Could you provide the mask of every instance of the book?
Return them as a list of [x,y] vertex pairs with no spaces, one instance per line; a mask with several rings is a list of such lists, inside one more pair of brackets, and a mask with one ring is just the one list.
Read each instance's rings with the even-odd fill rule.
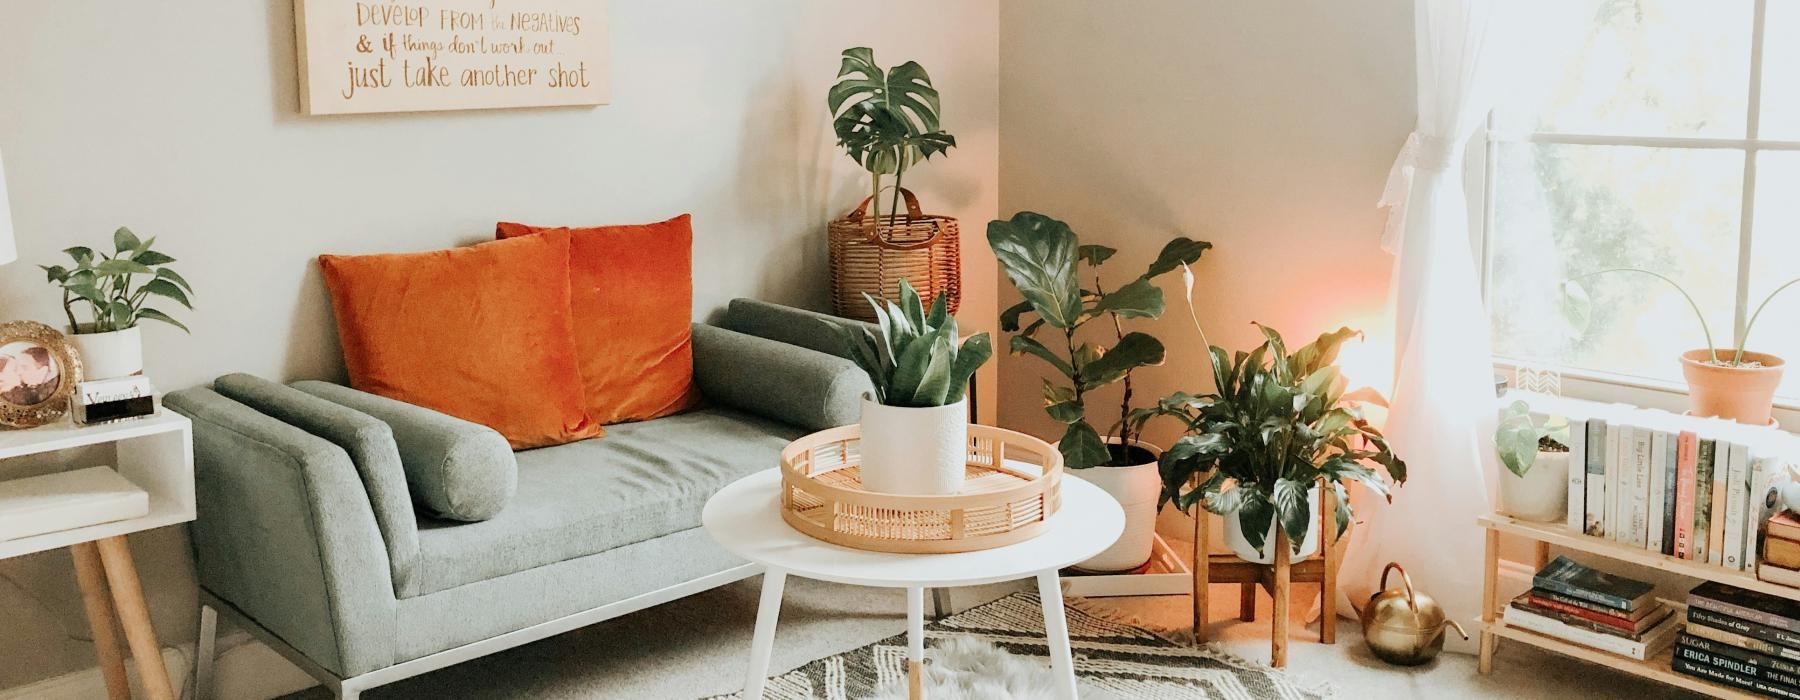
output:
[[1633,621],[1640,620],[1652,613],[1660,606],[1647,605],[1635,611],[1623,611],[1583,599],[1568,596],[1541,589],[1531,589],[1528,594],[1534,598],[1552,601],[1565,605],[1581,608],[1621,619]]
[[1701,438],[1697,440],[1696,473],[1696,483],[1694,501],[1694,514],[1691,560],[1706,562],[1710,556],[1709,543],[1712,503],[1714,458],[1714,444],[1712,440]]
[[1738,688],[1773,697],[1800,700],[1800,693],[1777,684],[1773,684],[1710,665],[1697,662],[1677,653],[1672,659],[1671,668],[1676,672],[1722,683]]
[[1731,632],[1689,622],[1684,628],[1687,633],[1736,647],[1783,659],[1800,662],[1800,650],[1792,649],[1762,640]]
[[1586,523],[1586,443],[1587,423],[1586,419],[1571,416],[1567,418],[1569,425],[1569,434],[1570,462],[1568,472],[1567,506],[1565,524],[1575,534],[1584,534]]
[[1608,433],[1607,421],[1599,417],[1594,417],[1587,422],[1586,455],[1586,473],[1585,477],[1586,491],[1584,502],[1585,515],[1584,525],[1587,536],[1606,537],[1605,505],[1607,501],[1605,485],[1605,469],[1606,437]]
[[1677,636],[1678,648],[1684,647],[1717,657],[1730,658],[1742,666],[1753,667],[1756,675],[1770,681],[1800,687],[1800,662],[1794,661],[1717,642],[1684,631]]
[[144,516],[149,513],[148,493],[108,467],[97,466],[30,477],[0,481],[0,542]]
[[1763,562],[1779,567],[1793,569],[1800,569],[1800,542],[1771,536],[1765,538],[1763,550]]
[[1675,632],[1680,626],[1672,615],[1644,633],[1640,641],[1566,624],[1556,619],[1535,613],[1527,609],[1509,605],[1502,611],[1501,620],[1507,625],[1636,660],[1644,660],[1673,641]]
[[1560,554],[1533,577],[1533,587],[1597,603],[1617,610],[1636,611],[1651,602],[1653,589],[1651,584],[1605,573],[1580,564]]
[[1690,606],[1688,612],[1688,621],[1747,636],[1791,648],[1800,648],[1800,634],[1783,628],[1766,625],[1740,618],[1724,615],[1711,610]]
[[1693,547],[1693,527],[1696,517],[1695,501],[1697,482],[1696,466],[1697,458],[1697,435],[1690,431],[1683,431],[1677,435],[1677,469],[1678,479],[1676,497],[1674,557],[1691,560]]
[[1650,518],[1650,491],[1654,488],[1651,464],[1651,431],[1640,426],[1630,426],[1622,437],[1622,446],[1628,450],[1630,484],[1625,493],[1630,496],[1625,506],[1628,513],[1626,517],[1627,528],[1623,542],[1637,548],[1647,548]]
[[1623,462],[1620,441],[1625,428],[1615,420],[1608,423],[1605,449],[1606,509],[1605,516],[1607,539],[1617,542],[1622,542],[1625,525],[1622,520],[1620,505],[1626,481],[1623,475]]
[[1769,594],[1736,587],[1717,582],[1708,581],[1700,584],[1688,592],[1687,600],[1690,610],[1700,609],[1768,626],[1782,628],[1800,637],[1800,602]]
[[1669,503],[1665,495],[1666,475],[1664,468],[1668,434],[1662,430],[1653,428],[1648,431],[1649,498],[1646,549],[1660,553],[1665,552],[1664,511]]
[[1675,523],[1677,499],[1678,473],[1678,457],[1677,432],[1665,430],[1658,433],[1663,437],[1664,450],[1662,460],[1664,472],[1664,500],[1662,514],[1662,528],[1664,539],[1661,554],[1674,555]]
[[1789,512],[1783,510],[1771,516],[1766,523],[1766,534],[1771,537],[1777,537],[1789,540],[1800,540],[1800,518]]
[[1800,570],[1776,566],[1765,561],[1758,565],[1756,572],[1759,579],[1765,581],[1785,586],[1800,588]]
[[1647,614],[1636,621],[1615,615],[1568,604],[1528,593],[1511,603],[1530,611],[1575,626],[1636,640],[1641,639],[1644,632],[1672,614],[1672,610],[1664,605],[1645,606]]
[[1725,519],[1723,533],[1722,563],[1727,569],[1744,570],[1744,537],[1749,506],[1750,470],[1748,444],[1734,442],[1720,442],[1720,448],[1727,453],[1727,483],[1725,501]]

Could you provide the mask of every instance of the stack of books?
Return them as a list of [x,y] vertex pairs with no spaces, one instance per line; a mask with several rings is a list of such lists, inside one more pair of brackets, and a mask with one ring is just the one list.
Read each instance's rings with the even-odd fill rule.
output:
[[1525,392],[1510,392],[1504,401],[1525,400],[1539,420],[1560,416],[1569,422],[1570,468],[1565,526],[1570,530],[1674,557],[1753,573],[1760,558],[1759,526],[1771,516],[1780,500],[1773,496],[1800,454],[1794,435],[1773,428],[1749,426],[1714,418],[1700,418],[1621,405],[1605,405]]
[[1800,602],[1708,581],[1689,591],[1686,629],[1679,635],[1672,662],[1672,670],[1763,695],[1800,700]]
[[1774,515],[1766,521],[1764,539],[1761,550],[1762,558],[1758,570],[1758,578],[1783,585],[1800,587],[1800,518],[1791,513],[1784,511]]
[[1651,584],[1604,573],[1559,556],[1534,576],[1532,589],[1512,601],[1501,617],[1506,624],[1583,646],[1643,661],[1673,641],[1678,624],[1670,608],[1653,597]]

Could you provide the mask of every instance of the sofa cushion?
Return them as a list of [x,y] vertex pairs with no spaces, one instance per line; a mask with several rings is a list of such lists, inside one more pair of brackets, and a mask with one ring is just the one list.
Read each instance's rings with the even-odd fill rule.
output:
[[721,487],[749,473],[776,467],[780,449],[805,430],[718,407],[610,428],[607,438],[518,453],[518,491],[510,508],[480,523],[455,523],[427,518],[420,526],[422,595],[604,551],[697,527],[705,501]]

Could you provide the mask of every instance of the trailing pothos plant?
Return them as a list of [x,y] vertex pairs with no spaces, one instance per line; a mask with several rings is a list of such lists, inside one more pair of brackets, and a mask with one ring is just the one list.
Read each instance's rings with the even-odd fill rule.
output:
[[939,295],[928,312],[924,309],[921,298],[907,280],[899,281],[899,302],[888,301],[885,305],[864,292],[878,319],[879,337],[865,327],[853,328],[845,324],[825,322],[841,338],[852,360],[868,374],[875,389],[875,400],[883,405],[902,407],[931,407],[951,405],[961,401],[973,373],[993,355],[990,337],[984,332],[961,340],[955,319],[947,312],[946,295]]
[[1502,410],[1496,432],[1496,449],[1505,467],[1516,476],[1523,478],[1534,465],[1539,452],[1569,452],[1570,428],[1567,420],[1559,417],[1549,419],[1541,426],[1533,421],[1528,404],[1524,401],[1515,401]]
[[[1013,333],[1008,350],[1041,358],[1059,372],[1067,383],[1044,380],[1043,393],[1047,413],[1066,427],[1058,446],[1069,469],[1103,466],[1128,466],[1148,462],[1152,457],[1134,446],[1144,422],[1143,415],[1133,420],[1132,372],[1139,367],[1161,365],[1166,352],[1161,342],[1144,332],[1125,332],[1123,320],[1160,317],[1165,309],[1163,293],[1151,280],[1199,259],[1212,244],[1179,237],[1166,244],[1144,273],[1109,292],[1097,272],[1118,251],[1101,245],[1082,245],[1068,224],[1036,212],[1020,212],[1008,220],[994,220],[988,226],[987,238],[1009,280],[1025,299],[1001,313],[1001,329]],[[1087,393],[1114,383],[1124,384],[1117,419],[1110,421],[1106,432],[1116,440],[1110,446],[1088,420]],[[1105,319],[1111,344],[1080,339],[1076,334],[1089,322]],[[1094,275],[1090,287],[1081,286],[1081,264]],[[1036,337],[1045,326],[1052,328],[1051,346]],[[1029,312],[1038,318],[1021,327],[1022,317]]]
[[888,216],[898,215],[901,196],[900,188],[906,169],[919,161],[926,160],[955,146],[955,137],[940,129],[940,98],[926,70],[917,63],[909,61],[886,71],[875,63],[871,48],[861,47],[844,50],[838,76],[841,80],[828,91],[827,98],[839,147],[871,174],[871,197],[876,221],[882,221],[879,200],[883,175],[894,175],[895,193]]
[[[42,266],[49,282],[60,287],[63,294],[62,303],[72,332],[79,334],[112,332],[134,327],[142,320],[156,320],[188,331],[186,326],[161,310],[148,306],[154,296],[173,301],[191,309],[191,286],[183,277],[167,266],[174,258],[153,249],[155,238],[141,239],[126,227],[120,227],[113,235],[114,251],[108,255],[81,245],[63,250],[75,262],[72,267],[60,265]],[[79,323],[76,310],[80,306],[92,322],[85,324]]]
[[1265,341],[1252,351],[1231,353],[1207,342],[1192,309],[1192,274],[1186,272],[1190,316],[1208,350],[1215,391],[1202,395],[1173,393],[1148,413],[1179,418],[1187,431],[1158,460],[1163,486],[1161,503],[1173,503],[1186,512],[1198,503],[1214,514],[1238,517],[1245,539],[1261,554],[1273,518],[1298,553],[1315,517],[1307,495],[1321,477],[1337,496],[1334,522],[1340,535],[1353,517],[1342,481],[1356,481],[1391,501],[1389,482],[1375,467],[1379,466],[1397,484],[1406,481],[1406,464],[1394,454],[1384,436],[1364,418],[1359,404],[1380,398],[1371,391],[1345,392],[1347,382],[1335,364],[1342,343],[1361,334],[1346,327],[1325,334],[1291,353],[1276,330],[1258,324]]

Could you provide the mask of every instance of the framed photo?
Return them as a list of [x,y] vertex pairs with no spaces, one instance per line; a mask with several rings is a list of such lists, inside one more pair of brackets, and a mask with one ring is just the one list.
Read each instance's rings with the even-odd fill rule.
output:
[[80,359],[64,336],[50,326],[33,321],[16,321],[0,324],[0,426],[19,428],[37,427],[59,419],[68,412],[74,387],[81,380],[82,370]]

